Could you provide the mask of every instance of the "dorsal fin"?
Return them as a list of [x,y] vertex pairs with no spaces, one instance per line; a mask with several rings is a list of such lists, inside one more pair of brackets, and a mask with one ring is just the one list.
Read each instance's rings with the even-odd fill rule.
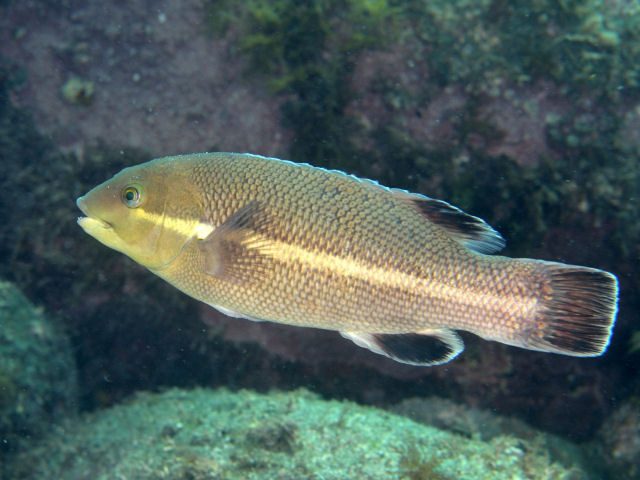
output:
[[398,199],[411,206],[428,219],[442,228],[454,239],[466,247],[479,253],[488,254],[497,252],[505,246],[505,241],[502,236],[482,219],[468,214],[444,201],[430,198],[422,195],[410,193],[403,190],[393,189],[392,193]]
[[[468,214],[444,201],[435,199],[419,194],[409,192],[405,190],[385,187],[374,180],[357,177],[338,170],[329,170],[321,169],[331,174],[367,185],[372,188],[381,191],[389,192],[398,199],[413,208],[429,220],[442,228],[455,240],[467,248],[476,252],[486,254],[494,253],[505,247],[505,241],[501,235],[483,220],[477,217]],[[286,161],[300,168],[317,168],[307,164],[298,164]]]

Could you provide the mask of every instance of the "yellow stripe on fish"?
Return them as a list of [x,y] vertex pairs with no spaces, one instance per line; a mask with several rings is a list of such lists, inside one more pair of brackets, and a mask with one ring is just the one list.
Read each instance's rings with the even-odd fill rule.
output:
[[140,220],[156,224],[162,223],[164,228],[170,230],[174,233],[182,236],[186,240],[190,239],[194,236],[199,239],[204,239],[213,231],[214,227],[210,224],[199,222],[194,226],[193,222],[187,221],[183,219],[172,216],[165,216],[140,209]]
[[[485,292],[480,294],[470,292],[442,283],[428,282],[417,276],[378,267],[370,267],[354,259],[341,257],[320,252],[313,252],[295,245],[287,244],[283,242],[271,242],[260,234],[244,240],[243,244],[249,248],[254,249],[259,253],[271,257],[281,262],[298,262],[313,268],[347,276],[355,277],[368,282],[378,281],[383,284],[393,288],[406,289],[410,286],[426,289],[430,288],[434,296],[447,300],[454,301],[462,295],[467,295],[469,303],[476,304],[483,302],[499,303],[499,300],[504,300],[504,296]],[[534,299],[516,295],[512,295],[513,302],[520,302],[524,310],[532,310],[538,302]]]
[[248,154],[212,153],[162,158],[124,170],[76,201],[86,216],[78,220],[82,228],[101,242],[131,257],[185,293],[234,316],[336,330],[359,345],[404,363],[430,366],[448,361],[463,350],[463,342],[454,330],[465,330],[489,339],[529,349],[578,356],[596,356],[606,351],[617,312],[617,280],[612,274],[596,269],[528,259],[513,259],[490,254],[505,246],[502,237],[481,219],[465,213],[443,201],[386,187],[339,172]]

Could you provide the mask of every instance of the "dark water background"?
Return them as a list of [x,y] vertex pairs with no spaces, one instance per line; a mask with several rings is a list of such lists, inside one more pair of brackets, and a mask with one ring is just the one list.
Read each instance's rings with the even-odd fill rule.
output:
[[[15,404],[20,392],[36,390],[43,380],[12,368],[7,352],[0,373],[0,406],[5,409],[3,459],[17,454],[25,437],[38,437],[51,421],[69,413],[96,411],[122,402],[138,391],[182,387],[247,388],[263,392],[304,387],[330,399],[345,399],[400,411],[434,424],[437,410],[459,420],[439,425],[451,429],[465,418],[467,436],[483,429],[487,410],[579,444],[595,462],[594,471],[603,478],[635,478],[640,463],[639,390],[640,327],[638,323],[640,238],[638,207],[640,182],[640,5],[635,1],[339,1],[170,1],[102,2],[90,1],[1,1],[0,16],[0,273],[67,333],[74,367],[52,361],[58,369],[74,369],[74,395],[39,393],[43,425],[23,424]],[[620,310],[610,349],[599,359],[580,359],[525,351],[464,336],[467,350],[452,363],[432,368],[406,367],[361,349],[332,333],[231,320],[192,301],[119,254],[102,247],[77,228],[74,199],[124,167],[159,156],[200,151],[252,152],[338,169],[445,200],[487,221],[508,240],[504,254],[591,266],[614,272],[620,280]],[[434,396],[452,403],[408,408],[396,406]],[[505,434],[518,429],[511,420],[495,424]],[[31,335],[48,338],[31,325]]]

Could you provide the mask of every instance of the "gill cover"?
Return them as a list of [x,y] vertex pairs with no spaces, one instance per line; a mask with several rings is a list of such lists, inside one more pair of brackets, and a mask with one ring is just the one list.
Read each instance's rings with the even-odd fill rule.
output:
[[111,179],[96,187],[77,200],[77,206],[88,216],[77,220],[81,227],[89,234],[105,245],[127,255],[137,262],[151,269],[159,269],[171,262],[182,250],[184,246],[195,234],[201,215],[201,209],[197,194],[184,176],[174,171],[160,159],[149,163],[124,169]]

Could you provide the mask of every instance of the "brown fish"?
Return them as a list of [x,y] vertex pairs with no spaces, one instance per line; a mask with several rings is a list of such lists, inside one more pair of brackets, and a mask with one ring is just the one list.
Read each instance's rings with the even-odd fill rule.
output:
[[86,216],[78,219],[79,226],[102,243],[125,254],[187,294],[231,316],[335,330],[361,346],[401,362],[418,365],[433,365],[447,362],[463,350],[463,343],[455,330],[466,330],[484,338],[533,350],[577,356],[598,356],[606,350],[617,312],[617,277],[605,271],[553,262],[488,255],[504,247],[504,239],[484,221],[439,200],[386,187],[339,172],[250,154],[209,153],[162,158],[126,169],[77,200],[77,204]]

